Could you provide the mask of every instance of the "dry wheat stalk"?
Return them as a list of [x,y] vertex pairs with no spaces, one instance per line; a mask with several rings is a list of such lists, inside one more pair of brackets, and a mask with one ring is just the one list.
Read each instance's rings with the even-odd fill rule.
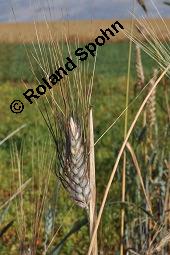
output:
[[135,91],[137,92],[141,90],[144,86],[145,79],[143,66],[141,56],[141,50],[139,46],[140,45],[136,45],[136,68],[137,78],[137,82],[135,87]]
[[[97,215],[96,200],[96,186],[95,161],[94,141],[94,135],[93,120],[93,116],[92,109],[90,109],[89,116],[89,162],[88,160],[89,166],[89,177],[90,181],[91,197],[89,205],[89,213],[90,231],[90,237],[92,237],[94,229],[96,222]],[[93,249],[92,252],[93,255],[97,255],[98,254],[97,235],[96,236]]]
[[[147,122],[149,126],[153,126],[156,122],[156,90],[155,88],[149,99],[146,106],[146,110]],[[153,77],[150,81],[150,83],[148,87],[149,90],[153,87],[156,81],[158,73],[158,69],[154,69],[153,73]]]
[[162,237],[162,240],[148,253],[151,254],[155,254],[160,253],[165,246],[170,242],[170,234],[169,232],[166,236],[165,235],[163,239]]
[[65,141],[64,150],[62,158],[62,166],[60,171],[59,176],[65,188],[70,194],[73,199],[80,207],[88,209],[88,205],[90,200],[90,187],[88,174],[87,167],[87,156],[82,132],[81,127],[77,120],[72,117],[70,117],[68,121],[67,126],[65,130]]

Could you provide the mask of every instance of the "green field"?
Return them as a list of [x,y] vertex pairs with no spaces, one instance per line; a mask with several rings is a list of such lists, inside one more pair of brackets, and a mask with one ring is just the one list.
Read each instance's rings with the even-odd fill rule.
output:
[[[28,83],[37,85],[34,77],[31,71],[26,51],[31,51],[31,46],[27,44],[25,49],[23,45],[5,44],[0,44],[0,93],[1,97],[0,104],[0,118],[1,122],[0,129],[0,140],[2,140],[21,125],[26,124],[25,128],[1,145],[0,151],[0,181],[1,185],[0,192],[0,200],[2,204],[18,189],[18,173],[15,165],[11,165],[14,157],[13,153],[17,148],[22,159],[22,183],[34,174],[39,176],[43,175],[44,168],[48,167],[48,159],[54,150],[53,144],[51,144],[48,130],[40,113],[34,102],[31,106],[25,99],[25,110],[20,114],[15,114],[10,111],[10,103],[15,99],[23,100],[23,93],[26,89],[22,81]],[[126,89],[128,66],[128,54],[129,44],[125,42],[120,43],[110,44],[104,46],[99,49],[97,58],[92,103],[94,115],[94,124],[95,140],[97,140],[108,127],[121,113],[125,107]],[[112,128],[95,146],[96,160],[97,196],[97,201],[100,206],[102,197],[119,149],[123,141],[124,131],[124,114],[115,124]],[[120,203],[115,202],[121,200],[121,168],[122,164],[120,164],[108,200],[108,205],[105,209],[101,226],[98,235],[100,248],[104,250],[104,254],[113,254],[119,248],[119,232],[116,230],[120,229]],[[54,246],[58,243],[70,229],[75,219],[82,218],[84,214],[80,208],[73,206],[73,202],[69,198],[62,188],[56,200],[55,230],[62,224],[62,226],[55,238]],[[5,233],[0,243],[0,254],[5,255],[17,255],[18,243],[17,223],[16,206],[19,206],[19,198],[12,201],[8,210],[4,217],[3,226],[13,219],[14,221],[13,226]],[[86,226],[77,233],[71,236],[64,246],[61,254],[86,254],[89,241]],[[162,81],[157,91],[157,122],[159,135],[157,142],[160,146],[157,147],[159,156],[163,147],[164,127],[167,120],[166,107],[166,103],[164,99],[164,89]],[[26,234],[25,245],[30,244],[31,236],[31,223],[35,217],[33,208],[31,188],[29,185],[24,194],[24,208],[28,231]],[[130,79],[130,92],[129,103],[134,99],[134,86],[136,82],[135,59],[135,51],[133,46],[132,51],[132,55]],[[128,164],[127,179],[128,196],[135,193],[137,186],[131,184],[135,178],[135,173],[134,168],[129,160]],[[158,65],[143,53],[143,62],[145,71],[146,81],[152,78],[153,68]],[[142,116],[136,126],[130,140],[134,145],[137,155],[140,155],[138,143],[142,128]],[[144,91],[137,100],[133,102],[129,109],[128,122],[128,128],[133,119],[146,92]],[[50,181],[50,185],[49,190],[53,192],[57,181],[56,176],[52,174]],[[41,250],[44,242],[42,231],[38,240],[38,249],[37,254],[41,254]],[[131,209],[126,211],[130,215],[126,222],[127,224],[135,217]],[[94,60],[92,56],[88,58],[90,71]],[[42,163],[41,155],[42,150],[46,158],[46,162]],[[41,72],[35,64],[34,69],[41,77]],[[142,155],[139,159],[141,168],[144,167]],[[135,198],[133,197],[128,200],[135,203]],[[66,46],[64,46],[64,54],[67,55]],[[164,153],[166,154],[167,144],[166,144]],[[55,162],[51,168],[55,168]],[[144,206],[140,202],[139,205]],[[145,172],[146,169],[141,169]]]

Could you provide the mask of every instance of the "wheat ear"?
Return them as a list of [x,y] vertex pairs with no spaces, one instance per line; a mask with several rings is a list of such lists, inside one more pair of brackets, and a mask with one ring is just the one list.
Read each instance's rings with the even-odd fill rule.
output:
[[[146,110],[147,122],[150,127],[154,125],[156,122],[156,89],[154,89],[148,101],[146,106]],[[158,69],[154,69],[153,73],[153,77],[150,81],[150,83],[148,87],[149,90],[153,87],[156,81],[158,74]]]
[[90,189],[89,178],[87,168],[87,158],[86,151],[83,139],[83,136],[80,124],[77,123],[79,122],[72,117],[70,117],[68,123],[65,134],[65,139],[66,143],[65,144],[64,153],[62,157],[63,162],[62,167],[59,174],[60,174],[60,178],[65,188],[69,193],[71,197],[80,207],[88,209],[88,205],[90,200]]
[[140,45],[136,45],[136,68],[137,78],[137,82],[135,87],[135,91],[137,92],[141,91],[141,90],[144,86],[145,79],[143,66],[142,61],[141,54],[141,50],[139,46]]

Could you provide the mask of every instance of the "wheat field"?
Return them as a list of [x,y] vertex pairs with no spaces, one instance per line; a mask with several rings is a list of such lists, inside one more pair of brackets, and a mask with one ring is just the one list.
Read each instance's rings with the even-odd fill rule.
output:
[[[75,48],[93,41],[100,33],[100,29],[106,29],[116,20],[80,20],[76,21],[0,24],[0,117],[1,121],[0,134],[0,255],[100,255],[104,254],[121,255],[170,255],[170,104],[170,54],[169,50],[170,42],[170,19],[163,21],[158,19],[130,20],[119,20],[126,30],[120,32],[85,61],[74,58]],[[24,99],[23,94],[27,89],[36,89],[41,80],[44,76],[49,83],[54,85],[46,94],[39,90],[41,97],[31,105]],[[65,64],[66,56],[74,59],[77,67],[64,75],[60,73],[60,78],[58,83],[49,75]],[[10,111],[10,104],[15,98],[24,102],[24,110],[19,115]],[[145,1],[137,1],[146,13]]]
[[[77,37],[79,38],[80,42],[89,42],[94,40],[101,33],[99,29],[111,27],[109,26],[115,22],[114,16],[112,20],[90,20],[66,21],[48,22],[49,29],[54,36],[54,40],[62,40],[64,34],[66,34],[69,41],[74,42]],[[37,42],[37,39],[35,31],[35,26],[36,26],[40,36],[40,40],[44,42],[48,42],[49,38],[47,37],[46,26],[45,22],[36,22],[35,24],[30,22],[31,23],[0,23],[0,42],[11,43],[24,43]],[[165,37],[165,40],[167,36],[167,31],[165,25],[158,19],[149,19],[148,22],[154,27],[155,31],[160,39]],[[127,38],[122,32],[115,37],[110,39],[113,42],[127,40]],[[129,30],[131,21],[129,20],[119,20],[122,25]],[[164,19],[168,27],[170,26],[170,19]],[[138,35],[136,31],[133,31]]]

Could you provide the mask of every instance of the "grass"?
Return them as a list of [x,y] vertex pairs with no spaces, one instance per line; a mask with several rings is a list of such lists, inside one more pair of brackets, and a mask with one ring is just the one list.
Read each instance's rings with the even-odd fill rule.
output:
[[[30,69],[27,56],[26,51],[23,45],[13,44],[3,43],[5,44],[0,43],[0,61],[1,65],[0,82],[12,81],[13,82],[21,82],[21,78],[26,81],[31,82],[36,81]],[[114,45],[110,44],[105,45],[99,48],[95,75],[97,78],[112,79],[112,82],[115,82],[115,78],[118,78],[126,75],[127,71],[128,51],[128,43],[123,42],[121,43],[114,43]],[[144,61],[144,65],[146,69],[148,75],[154,63],[152,59],[145,55]],[[132,78],[135,78],[135,70],[134,66],[135,62],[134,53],[133,49],[132,56]],[[30,52],[33,48],[29,44],[25,46]],[[36,64],[34,66],[35,72],[40,72],[40,71]],[[88,60],[92,63],[94,58],[90,56]],[[65,56],[67,56],[66,53],[66,45],[64,48]],[[74,52],[74,47],[72,47],[72,52]]]

